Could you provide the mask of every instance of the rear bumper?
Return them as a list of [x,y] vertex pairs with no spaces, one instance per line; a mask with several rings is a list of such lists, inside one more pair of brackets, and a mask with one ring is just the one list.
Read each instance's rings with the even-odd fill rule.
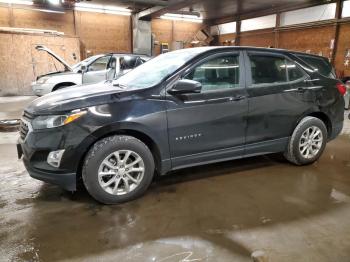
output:
[[40,170],[35,168],[25,159],[23,159],[23,162],[28,172],[31,177],[45,182],[57,185],[66,190],[71,191],[75,191],[76,189],[76,173],[64,173],[45,170]]

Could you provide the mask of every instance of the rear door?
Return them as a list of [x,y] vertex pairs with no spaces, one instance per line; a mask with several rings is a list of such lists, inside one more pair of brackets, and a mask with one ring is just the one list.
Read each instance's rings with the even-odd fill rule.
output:
[[244,149],[245,135],[248,105],[244,80],[243,59],[239,52],[226,52],[207,57],[194,65],[184,73],[183,78],[197,81],[202,84],[202,91],[198,93],[187,94],[178,96],[167,94],[168,106],[167,113],[169,141],[173,168],[190,165],[197,163],[209,162],[219,158],[224,159],[242,156]]
[[265,52],[251,52],[249,51],[245,53],[247,73],[247,87],[249,108],[247,124],[246,145],[246,155],[253,155],[257,153],[266,152],[264,153],[283,151],[290,135],[298,118],[314,104],[314,96],[307,91],[310,86],[310,82],[306,81],[308,76],[299,65],[284,55],[279,53]]

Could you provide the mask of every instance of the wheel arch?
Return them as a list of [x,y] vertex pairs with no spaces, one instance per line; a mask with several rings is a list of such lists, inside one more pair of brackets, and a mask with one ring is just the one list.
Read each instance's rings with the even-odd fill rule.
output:
[[57,83],[53,88],[52,91],[55,91],[61,87],[64,86],[68,87],[69,86],[77,85],[77,84],[73,82],[68,81],[66,82]]
[[332,123],[329,116],[324,112],[320,111],[312,111],[314,112],[309,112],[305,113],[302,117],[299,118],[294,128],[299,124],[302,119],[309,116],[317,118],[321,120],[325,125],[327,129],[327,134],[328,138],[330,138],[332,134]]
[[136,129],[128,128],[124,128],[122,129],[110,130],[110,129],[102,131],[94,132],[91,137],[90,135],[86,140],[82,149],[83,153],[79,160],[77,168],[77,174],[80,180],[85,158],[87,154],[97,141],[110,136],[121,135],[127,135],[132,136],[138,139],[146,145],[150,150],[154,158],[156,175],[161,174],[163,169],[160,148],[152,137],[144,132]]

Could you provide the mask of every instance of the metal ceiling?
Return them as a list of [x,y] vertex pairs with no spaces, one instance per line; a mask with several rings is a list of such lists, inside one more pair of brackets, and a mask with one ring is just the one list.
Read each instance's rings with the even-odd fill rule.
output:
[[[136,13],[146,10],[150,11],[146,13],[149,18],[154,18],[169,12],[184,11],[189,11],[200,12],[202,17],[207,20],[216,20],[224,18],[233,18],[238,17],[242,18],[259,16],[265,13],[270,13],[279,11],[296,9],[314,5],[332,2],[334,0],[83,0],[80,2],[86,2],[100,4],[115,5],[127,7]],[[78,0],[66,0],[74,2]]]

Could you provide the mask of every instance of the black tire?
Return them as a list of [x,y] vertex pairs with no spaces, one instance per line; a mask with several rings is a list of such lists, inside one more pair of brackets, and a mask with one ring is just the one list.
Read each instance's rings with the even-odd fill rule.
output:
[[[85,187],[92,197],[98,201],[105,204],[116,204],[126,202],[137,198],[145,192],[151,183],[154,175],[154,159],[152,154],[148,147],[144,143],[132,136],[120,136],[116,135],[116,136],[107,137],[95,143],[91,149],[87,154],[83,165],[82,176]],[[142,158],[144,165],[144,174],[142,179],[136,188],[132,191],[123,195],[116,195],[106,192],[101,186],[98,179],[98,170],[103,160],[109,155],[118,150],[131,150],[138,154]]]
[[[328,134],[327,129],[323,121],[319,119],[314,117],[309,116],[302,119],[296,127],[289,141],[288,147],[284,154],[285,158],[290,162],[296,165],[305,165],[310,164],[314,162],[321,156],[323,152],[327,142]],[[312,158],[308,158],[304,157],[300,151],[299,146],[299,142],[304,132],[308,129],[314,127],[314,126],[320,129],[322,136],[322,143],[318,152]]]

